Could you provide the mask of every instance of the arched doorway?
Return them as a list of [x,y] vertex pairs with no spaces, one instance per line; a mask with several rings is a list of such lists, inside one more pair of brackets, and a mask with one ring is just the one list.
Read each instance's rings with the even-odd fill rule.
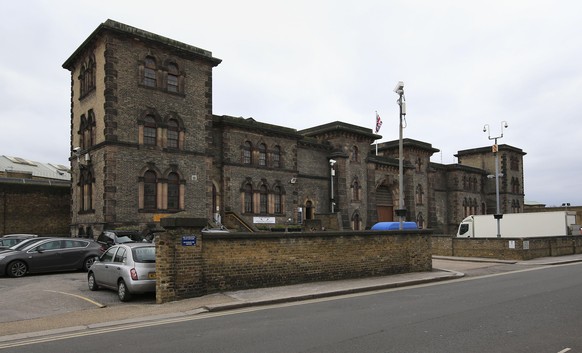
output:
[[394,220],[394,211],[393,200],[391,191],[388,187],[384,185],[380,185],[376,190],[376,203],[378,218],[378,222],[389,222]]
[[314,213],[314,209],[312,201],[308,200],[305,204],[305,218],[306,220],[310,220],[313,219]]

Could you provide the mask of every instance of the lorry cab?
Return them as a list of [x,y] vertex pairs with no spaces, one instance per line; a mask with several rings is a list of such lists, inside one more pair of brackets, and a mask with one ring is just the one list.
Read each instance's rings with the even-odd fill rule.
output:
[[457,232],[456,237],[474,237],[473,230],[473,218],[474,217],[470,216],[462,220],[458,228]]

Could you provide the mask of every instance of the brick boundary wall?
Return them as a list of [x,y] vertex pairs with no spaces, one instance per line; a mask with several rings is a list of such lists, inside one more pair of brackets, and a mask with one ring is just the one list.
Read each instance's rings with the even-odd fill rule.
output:
[[[527,238],[460,238],[444,235],[436,235],[431,238],[432,251],[432,255],[447,256],[472,257],[478,257],[511,260],[528,260],[541,257],[562,256],[582,253],[582,236],[578,235],[572,236],[541,237]],[[513,244],[513,248],[509,245]]]
[[71,213],[70,202],[71,198],[70,189],[70,184],[65,182],[54,182],[29,179],[22,180],[4,180],[0,182],[0,236],[15,233],[30,233],[45,236],[66,236],[70,234],[70,225]]
[[[378,276],[410,272],[432,271],[431,230],[402,231],[315,232],[303,233],[258,233],[202,234],[204,219],[166,218],[161,221],[166,232],[159,233],[156,240],[157,254],[157,302],[161,303],[223,291],[267,287],[309,282]],[[196,235],[196,245],[183,245],[183,237]]]

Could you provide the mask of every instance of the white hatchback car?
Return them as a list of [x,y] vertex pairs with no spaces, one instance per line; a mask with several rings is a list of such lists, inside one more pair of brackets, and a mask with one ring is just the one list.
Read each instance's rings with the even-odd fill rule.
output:
[[138,294],[156,291],[156,284],[155,245],[150,243],[127,243],[111,246],[99,259],[93,263],[88,272],[88,286],[90,290],[95,291],[102,287],[115,290],[117,291],[119,299],[124,302],[130,300],[133,294]]

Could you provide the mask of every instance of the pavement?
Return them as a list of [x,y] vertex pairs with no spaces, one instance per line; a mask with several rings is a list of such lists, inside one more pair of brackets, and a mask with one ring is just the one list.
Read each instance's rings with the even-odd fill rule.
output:
[[502,273],[523,268],[582,262],[582,254],[567,256],[542,258],[526,261],[512,261],[491,259],[433,256],[433,271],[400,274],[378,277],[310,283],[276,287],[224,292],[162,304],[140,303],[130,303],[109,307],[101,307],[53,315],[32,319],[0,323],[0,346],[16,341],[94,329],[111,328],[134,325],[138,323],[155,323],[160,321],[191,317],[195,315],[264,305],[268,305],[387,289],[462,278],[466,276],[466,272],[479,275],[476,269],[504,265]]

